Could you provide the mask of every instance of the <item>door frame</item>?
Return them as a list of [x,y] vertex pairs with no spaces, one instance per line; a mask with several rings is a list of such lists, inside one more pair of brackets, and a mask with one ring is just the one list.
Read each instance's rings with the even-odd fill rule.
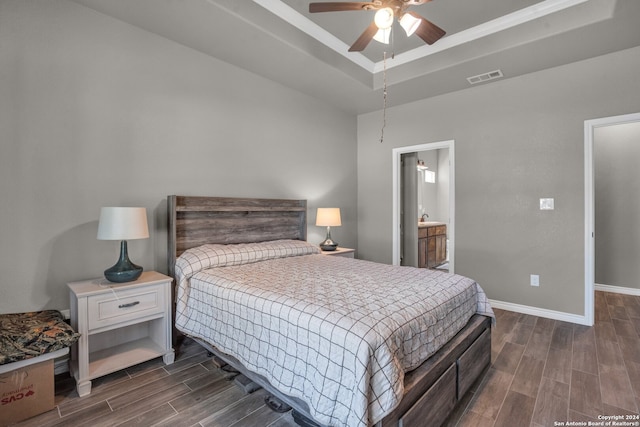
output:
[[593,155],[594,147],[594,134],[596,128],[604,127],[636,122],[640,122],[640,113],[632,113],[623,115],[587,120],[584,123],[585,187],[585,234],[584,238],[585,246],[585,287],[584,324],[591,326],[594,322],[595,301],[594,303],[595,281],[595,208],[594,177],[594,159]]
[[440,149],[449,149],[449,159],[450,163],[449,172],[449,226],[447,231],[449,242],[449,272],[454,274],[455,268],[455,158],[455,140],[447,140],[442,141],[396,148],[392,150],[392,265],[400,265],[400,234],[401,190],[400,185],[401,181],[400,177],[401,171],[401,155],[406,153],[426,151]]

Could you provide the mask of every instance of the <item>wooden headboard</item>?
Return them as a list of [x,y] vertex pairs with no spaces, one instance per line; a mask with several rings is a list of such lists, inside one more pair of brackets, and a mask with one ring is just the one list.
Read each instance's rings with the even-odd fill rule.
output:
[[169,244],[168,253],[168,265],[169,275],[174,276],[175,259],[187,249],[205,244],[227,244],[257,242],[282,239],[305,240],[307,227],[306,220],[307,206],[306,200],[239,198],[183,196],[170,195],[168,199]]

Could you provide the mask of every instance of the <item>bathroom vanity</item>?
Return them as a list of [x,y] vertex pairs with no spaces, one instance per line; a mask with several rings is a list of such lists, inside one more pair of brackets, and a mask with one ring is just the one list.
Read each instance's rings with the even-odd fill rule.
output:
[[423,268],[430,268],[438,266],[446,261],[447,251],[447,227],[445,223],[432,221],[426,221],[424,222],[418,222],[418,267]]

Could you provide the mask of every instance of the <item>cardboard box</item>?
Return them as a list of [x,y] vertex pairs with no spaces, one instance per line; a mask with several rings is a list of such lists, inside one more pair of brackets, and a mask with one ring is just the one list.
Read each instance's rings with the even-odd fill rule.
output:
[[13,370],[0,375],[0,425],[3,426],[26,419],[54,408],[54,386],[53,359],[44,361]]

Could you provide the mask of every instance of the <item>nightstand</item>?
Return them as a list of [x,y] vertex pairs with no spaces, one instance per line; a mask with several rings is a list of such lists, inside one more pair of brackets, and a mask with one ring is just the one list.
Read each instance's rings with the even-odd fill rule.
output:
[[78,395],[85,396],[91,392],[91,380],[151,359],[162,356],[165,364],[174,363],[174,351],[171,345],[171,290],[172,278],[154,271],[144,272],[138,280],[125,283],[112,283],[103,278],[69,283],[71,308],[71,325],[82,335],[72,349],[71,372],[76,380]]
[[321,253],[324,255],[336,256],[348,258],[354,258],[355,249],[340,247],[339,247],[334,251],[326,251],[322,250]]

